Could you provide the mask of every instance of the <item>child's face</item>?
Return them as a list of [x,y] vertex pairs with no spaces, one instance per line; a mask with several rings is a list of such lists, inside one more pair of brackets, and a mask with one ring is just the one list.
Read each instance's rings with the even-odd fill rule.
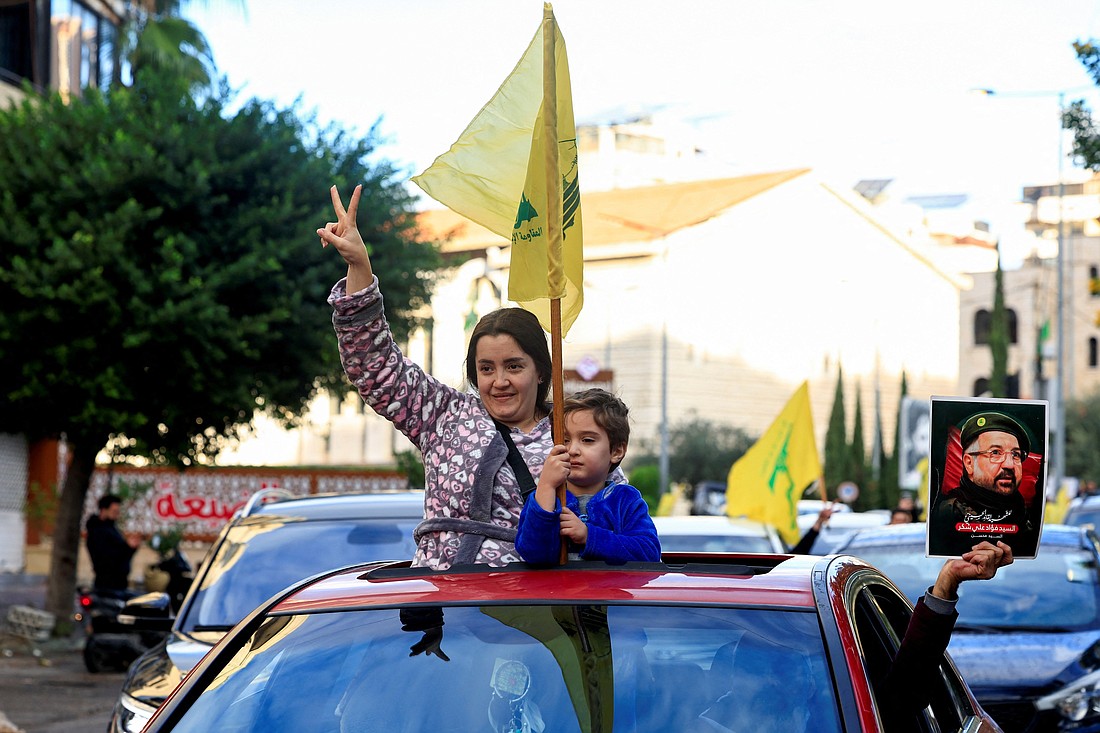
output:
[[570,471],[567,485],[576,493],[593,493],[602,488],[612,465],[621,461],[625,454],[626,445],[611,447],[606,431],[596,423],[590,410],[576,410],[565,415],[564,424],[565,429],[564,444],[569,451]]

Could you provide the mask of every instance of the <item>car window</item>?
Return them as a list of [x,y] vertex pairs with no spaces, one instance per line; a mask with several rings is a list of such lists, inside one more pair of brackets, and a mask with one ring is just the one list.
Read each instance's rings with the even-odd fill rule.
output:
[[206,562],[195,593],[180,619],[180,628],[186,632],[202,630],[226,630],[241,620],[257,606],[292,584],[323,571],[376,560],[403,560],[412,558],[416,548],[411,536],[419,519],[385,519],[333,521],[298,521],[263,517],[231,527],[211,558]]
[[[963,682],[942,656],[936,670],[927,673],[889,678],[889,674],[911,617],[908,605],[891,590],[881,585],[871,584],[859,591],[855,608],[856,632],[861,654],[867,667],[868,679],[873,682],[877,708],[886,730],[901,733],[933,731],[959,731],[975,713],[971,708]],[[922,694],[929,705],[908,710],[898,708],[895,701]],[[917,691],[914,685],[925,685],[924,689]],[[895,689],[888,688],[888,680],[894,683]]]
[[1094,507],[1085,509],[1070,509],[1065,516],[1064,523],[1068,525],[1079,526],[1090,524],[1096,526],[1100,526],[1100,507]]
[[[1092,553],[1080,548],[1044,545],[1035,559],[1021,560],[999,570],[995,578],[981,583],[966,584],[960,589],[957,607],[960,617],[957,626],[995,627],[1001,629],[1057,628],[1078,629],[1100,628],[1100,586]],[[862,558],[884,572],[914,602],[933,584],[944,559],[924,557],[924,546],[911,545],[875,546],[861,547],[857,546],[844,550]]]
[[225,668],[197,681],[204,689],[174,729],[178,731],[274,731],[515,730],[572,733],[598,729],[590,721],[600,719],[603,730],[639,733],[687,730],[773,731],[777,733],[840,733],[839,715],[816,614],[808,611],[642,606],[560,606],[453,607],[433,610],[444,625],[436,648],[449,659],[414,651],[424,648],[431,609],[411,614],[393,610],[348,611],[268,618]]
[[756,553],[773,553],[773,547],[768,538],[759,536],[739,535],[674,535],[660,534],[661,549],[665,552],[733,552]]

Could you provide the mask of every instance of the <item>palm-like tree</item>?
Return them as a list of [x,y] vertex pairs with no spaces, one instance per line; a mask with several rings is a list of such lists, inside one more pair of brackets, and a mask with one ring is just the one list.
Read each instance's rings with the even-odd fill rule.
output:
[[[125,15],[119,31],[120,40],[115,49],[115,84],[123,84],[123,66],[128,66],[132,80],[137,81],[143,69],[153,68],[167,72],[183,81],[191,88],[210,87],[215,67],[211,50],[205,36],[194,24],[179,15],[188,0],[132,0],[127,3]],[[236,4],[244,11],[244,0],[235,0]]]

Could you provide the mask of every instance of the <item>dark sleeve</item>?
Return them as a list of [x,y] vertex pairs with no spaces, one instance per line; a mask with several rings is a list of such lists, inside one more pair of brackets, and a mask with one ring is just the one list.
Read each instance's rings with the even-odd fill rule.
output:
[[878,687],[877,695],[884,717],[911,714],[926,707],[931,699],[931,686],[949,642],[958,615],[955,611],[945,614],[936,612],[929,608],[922,596],[915,608],[897,654],[886,676]]
[[795,546],[791,550],[791,554],[808,554],[820,532],[813,526],[806,532]]

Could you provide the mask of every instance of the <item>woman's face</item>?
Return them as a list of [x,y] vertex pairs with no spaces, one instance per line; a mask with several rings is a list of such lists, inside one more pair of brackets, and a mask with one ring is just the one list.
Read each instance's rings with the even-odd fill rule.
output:
[[528,431],[535,425],[536,396],[539,383],[539,376],[533,359],[523,350],[512,336],[504,334],[482,336],[476,344],[475,363],[478,390],[485,405],[491,416],[506,425]]

